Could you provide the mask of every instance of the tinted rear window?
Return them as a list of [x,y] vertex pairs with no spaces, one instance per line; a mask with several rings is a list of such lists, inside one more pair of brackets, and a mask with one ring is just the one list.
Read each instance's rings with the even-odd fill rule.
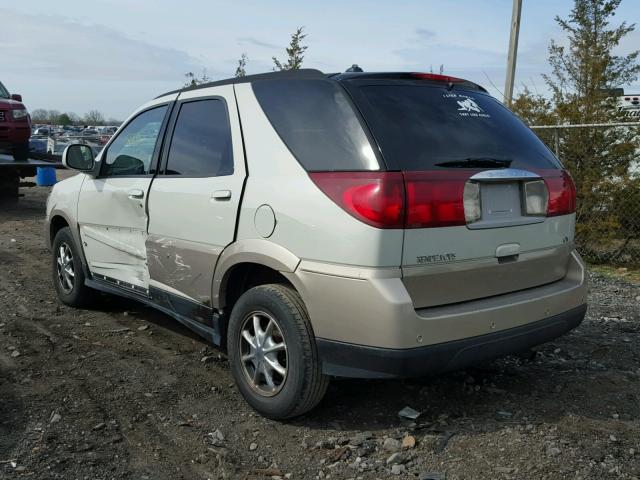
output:
[[490,167],[492,161],[503,163],[512,168],[558,168],[559,164],[549,149],[512,113],[491,96],[479,92],[451,89],[436,86],[396,85],[362,85],[354,89],[355,97],[382,151],[384,159],[390,169],[413,171],[469,166],[478,167],[485,163]]
[[293,154],[307,171],[371,170],[380,170],[380,165],[359,119],[342,87],[330,80],[277,80],[255,82],[252,86],[260,105],[278,134]]

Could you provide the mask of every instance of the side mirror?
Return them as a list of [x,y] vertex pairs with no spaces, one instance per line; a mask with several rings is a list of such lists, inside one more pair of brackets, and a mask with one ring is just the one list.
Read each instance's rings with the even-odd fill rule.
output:
[[92,171],[94,166],[94,155],[92,150],[89,146],[82,144],[73,144],[66,147],[62,155],[62,163],[67,168],[85,172]]
[[11,94],[10,98],[15,101],[22,102],[22,96],[19,94]]

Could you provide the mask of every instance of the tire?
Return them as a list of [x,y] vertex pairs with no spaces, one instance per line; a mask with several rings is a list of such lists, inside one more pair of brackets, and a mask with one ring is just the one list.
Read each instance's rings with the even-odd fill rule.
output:
[[12,150],[14,161],[24,161],[28,160],[29,152],[29,141],[23,142],[14,146]]
[[[54,285],[59,299],[65,304],[74,307],[82,307],[90,305],[95,301],[97,291],[85,286],[85,276],[81,258],[75,243],[69,227],[64,227],[58,231],[53,241],[52,270]],[[67,272],[71,271],[73,275],[65,275],[63,271]]]
[[[291,288],[281,284],[269,284],[252,288],[241,296],[232,310],[227,333],[227,349],[231,370],[238,388],[245,399],[256,411],[269,418],[281,420],[296,417],[313,409],[322,399],[328,387],[329,377],[322,374],[314,337],[306,309],[298,293]],[[277,352],[255,353],[254,358],[264,358],[259,369],[253,359],[243,362],[242,355],[250,355],[253,350],[243,331],[247,331],[249,337],[259,338],[255,328],[255,317],[258,317],[262,331],[267,333],[270,321],[276,321],[269,336],[263,336],[262,348],[278,348]],[[285,376],[272,369],[271,378],[275,388],[268,384],[266,369],[271,369],[275,359],[280,367],[285,366]],[[257,381],[252,380],[257,369],[259,373]],[[286,346],[282,350],[281,342]]]

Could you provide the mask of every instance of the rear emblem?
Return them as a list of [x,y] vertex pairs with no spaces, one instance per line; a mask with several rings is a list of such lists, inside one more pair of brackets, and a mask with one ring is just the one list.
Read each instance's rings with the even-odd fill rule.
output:
[[438,263],[442,263],[451,262],[456,260],[456,253],[442,253],[444,254],[439,254],[423,256],[418,256],[416,257],[418,265],[419,264]]

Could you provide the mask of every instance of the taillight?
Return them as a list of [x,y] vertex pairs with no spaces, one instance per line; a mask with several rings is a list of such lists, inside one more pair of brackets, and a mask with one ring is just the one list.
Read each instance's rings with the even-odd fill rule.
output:
[[330,198],[348,213],[361,221],[377,228],[392,229],[403,228],[405,212],[405,193],[402,173],[398,172],[314,172],[309,174],[314,183]]
[[466,225],[464,202],[465,183],[475,171],[456,170],[456,171],[405,172],[405,186],[407,194],[407,209],[406,228],[424,228]]
[[466,80],[446,75],[437,74],[429,73],[411,73],[411,77],[412,76],[418,79],[435,81],[447,83],[461,83]]
[[532,216],[542,216],[546,215],[547,211],[549,195],[548,189],[545,180],[534,180],[532,181],[528,181],[524,183],[524,196],[525,214]]
[[397,172],[313,172],[309,174],[314,183],[330,198],[352,216],[368,224],[378,228],[427,228],[466,225],[479,217],[480,212],[468,212],[465,219],[465,199],[469,202],[470,197],[478,196],[478,191],[465,191],[466,181],[478,170],[457,170],[455,171]]
[[[479,170],[475,169],[456,169],[418,172],[313,172],[309,174],[314,183],[334,202],[355,218],[377,228],[390,229],[408,228],[406,229],[462,226],[481,220],[482,212],[480,197],[482,182],[468,181]],[[543,178],[523,182],[524,192],[524,215],[554,216],[565,215],[576,211],[576,190],[570,175],[563,169],[535,170]]]
[[547,186],[549,194],[548,201],[548,205],[546,214],[550,217],[570,214],[575,212],[576,208],[576,190],[575,185],[569,173],[564,170],[544,170],[539,172],[543,178]]

